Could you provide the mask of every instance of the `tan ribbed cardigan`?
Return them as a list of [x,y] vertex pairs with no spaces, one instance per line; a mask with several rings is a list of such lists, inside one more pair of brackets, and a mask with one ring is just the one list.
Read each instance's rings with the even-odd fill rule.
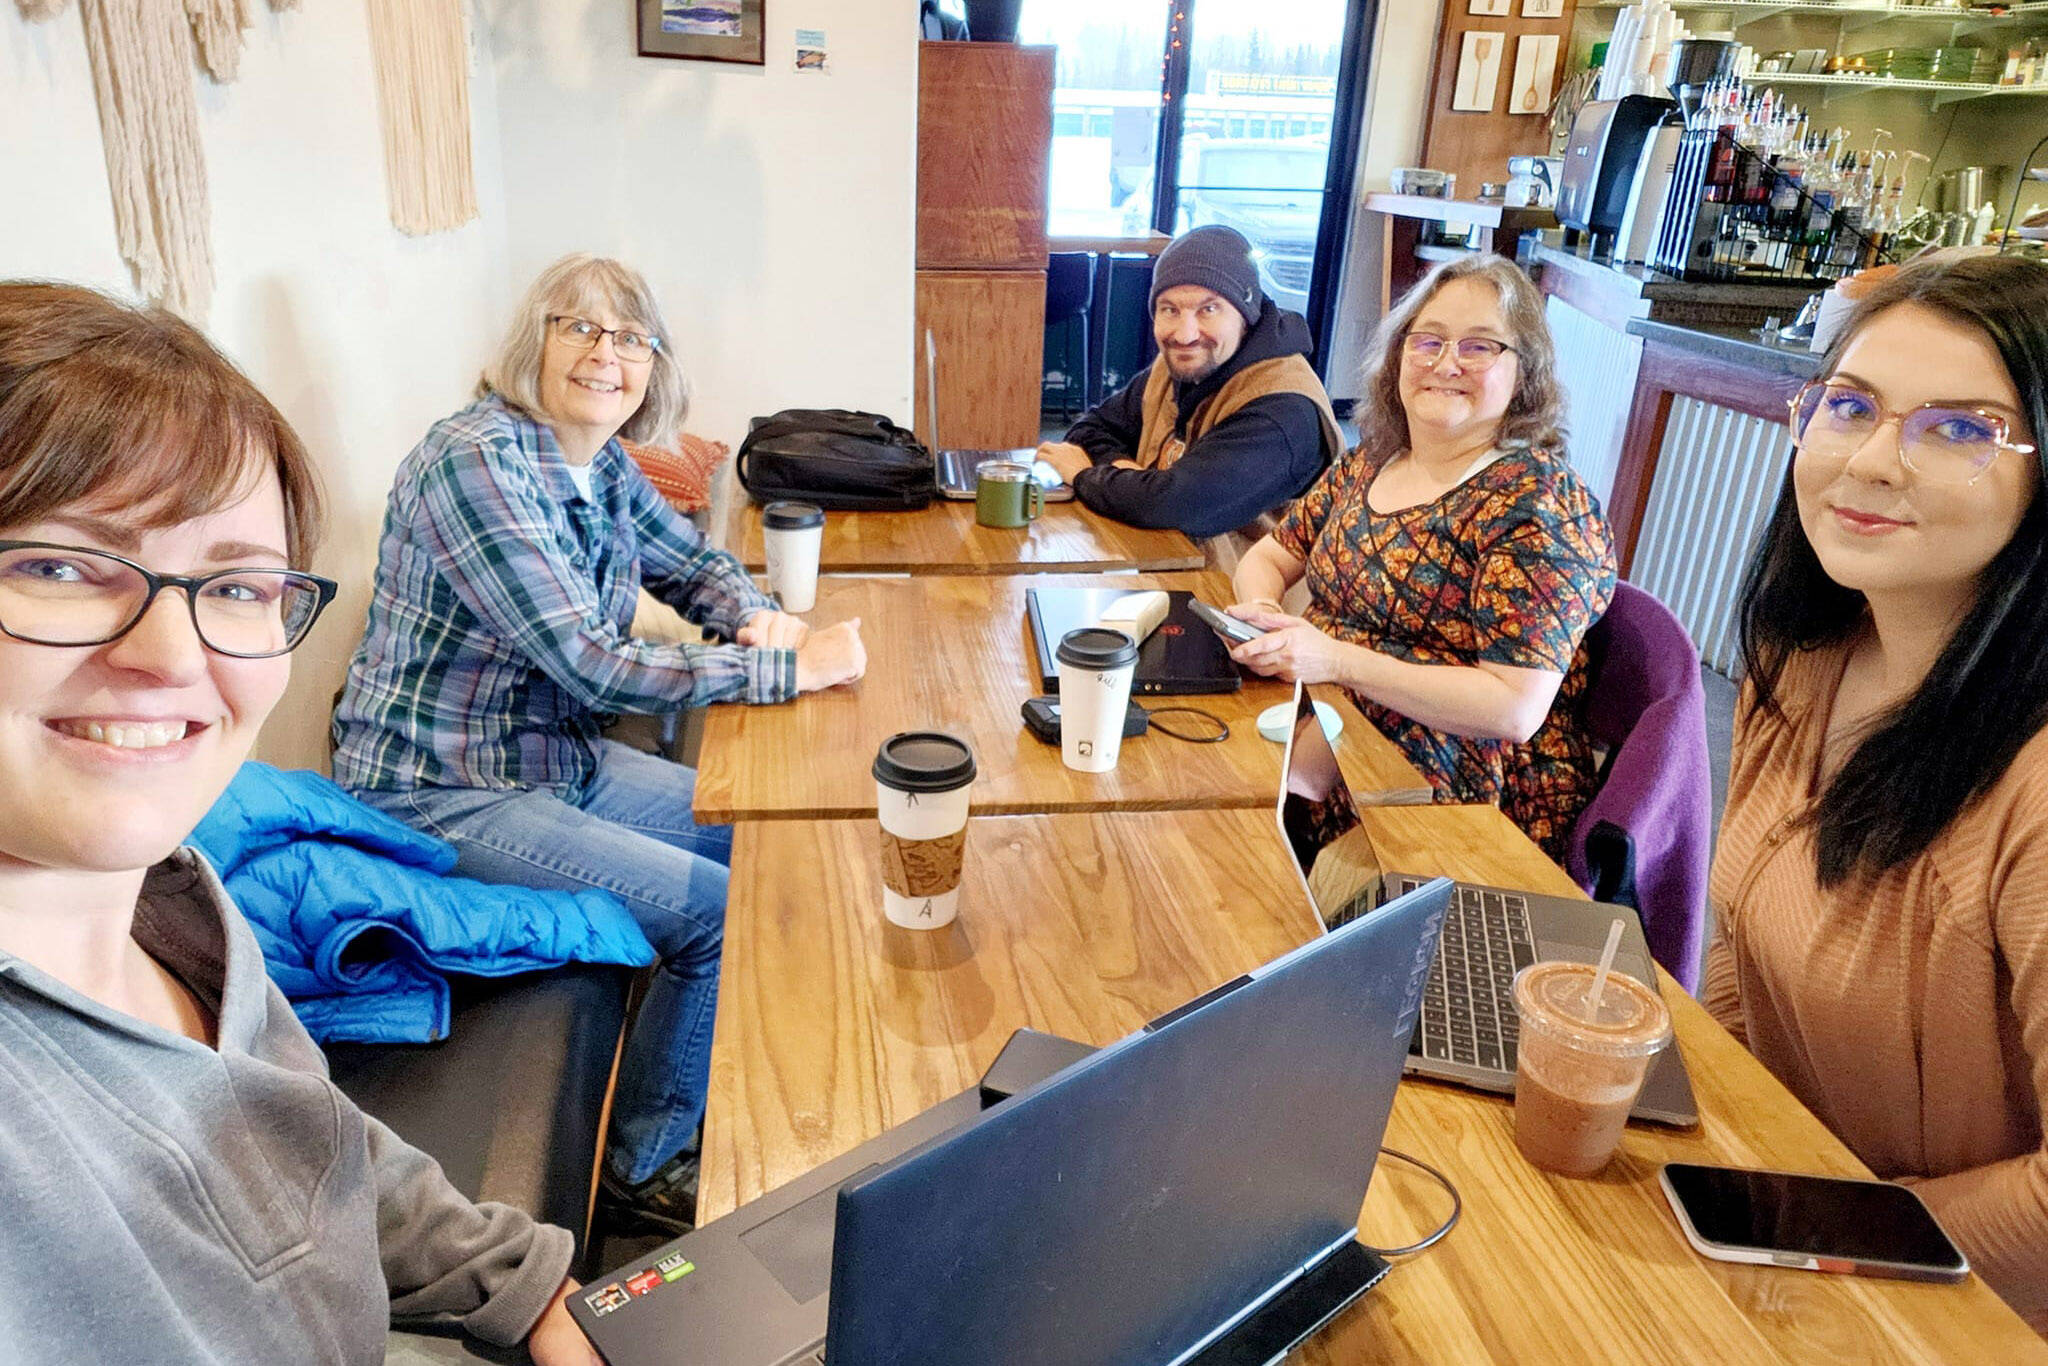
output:
[[1777,689],[1788,719],[1753,715],[1747,686],[1738,714],[1727,805],[1709,887],[1719,924],[1708,958],[1703,1003],[1878,1175],[1914,1185],[1987,1283],[2041,1332],[2048,1335],[2048,1154],[2043,1154],[2043,1096],[2048,1096],[2048,730],[2033,737],[1994,787],[1957,816],[1922,856],[1879,877],[1823,891],[1818,887],[1813,831],[1796,822],[1811,807],[1821,744],[1848,651],[1832,648],[1793,656]]

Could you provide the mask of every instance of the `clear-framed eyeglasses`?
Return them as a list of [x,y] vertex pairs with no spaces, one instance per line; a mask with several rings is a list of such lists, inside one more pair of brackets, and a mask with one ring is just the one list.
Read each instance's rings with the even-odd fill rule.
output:
[[1487,337],[1468,337],[1454,340],[1429,332],[1409,332],[1402,337],[1402,353],[1407,363],[1426,369],[1435,368],[1447,352],[1454,355],[1460,368],[1467,371],[1482,371],[1494,365],[1504,353],[1513,352],[1515,348],[1506,343]]
[[1837,380],[1811,380],[1788,402],[1794,443],[1803,451],[1819,457],[1845,457],[1861,449],[1886,422],[1899,423],[1898,451],[1902,465],[1934,483],[1973,484],[2002,452],[2031,456],[2036,447],[2012,441],[2009,421],[2000,413],[1977,407],[1929,402],[1903,411],[1890,410],[1863,386]]
[[592,321],[570,315],[553,315],[548,320],[552,334],[566,345],[579,350],[592,350],[604,336],[612,338],[614,352],[620,359],[635,362],[648,362],[661,347],[661,339],[630,328],[607,329]]
[[237,658],[266,658],[288,653],[302,643],[338,588],[333,580],[294,569],[234,568],[193,576],[158,574],[121,556],[102,551],[45,542],[0,540],[0,633],[26,643],[62,647],[98,646],[120,639],[140,621],[164,588],[182,589],[197,636],[212,652]]

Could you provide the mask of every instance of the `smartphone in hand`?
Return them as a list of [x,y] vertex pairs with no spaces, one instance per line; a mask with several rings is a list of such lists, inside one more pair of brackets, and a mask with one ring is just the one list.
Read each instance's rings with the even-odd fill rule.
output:
[[1197,598],[1190,598],[1189,603],[1190,610],[1202,621],[1220,636],[1234,645],[1244,643],[1263,635],[1265,631],[1225,612]]

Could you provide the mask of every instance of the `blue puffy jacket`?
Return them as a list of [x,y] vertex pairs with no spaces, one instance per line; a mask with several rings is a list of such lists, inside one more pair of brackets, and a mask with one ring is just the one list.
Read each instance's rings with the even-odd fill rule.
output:
[[270,972],[316,1041],[425,1042],[447,1037],[450,1013],[449,972],[495,977],[560,966],[571,961],[645,966],[655,959],[651,947],[624,905],[604,892],[567,893],[488,884],[446,876],[457,860],[453,847],[364,805],[321,775],[248,762],[188,841],[213,864],[256,935]]

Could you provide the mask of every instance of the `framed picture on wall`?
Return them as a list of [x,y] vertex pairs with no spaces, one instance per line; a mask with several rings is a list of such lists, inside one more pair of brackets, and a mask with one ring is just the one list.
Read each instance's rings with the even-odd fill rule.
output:
[[1509,17],[1513,0],[1468,0],[1468,13],[1475,16],[1500,17]]
[[1491,112],[1495,103],[1507,34],[1501,31],[1469,30],[1462,35],[1462,47],[1451,107],[1454,112]]
[[1547,18],[1562,18],[1564,0],[1522,0],[1522,17],[1526,19]]
[[765,65],[764,12],[766,0],[637,0],[638,52],[641,56],[729,62]]

